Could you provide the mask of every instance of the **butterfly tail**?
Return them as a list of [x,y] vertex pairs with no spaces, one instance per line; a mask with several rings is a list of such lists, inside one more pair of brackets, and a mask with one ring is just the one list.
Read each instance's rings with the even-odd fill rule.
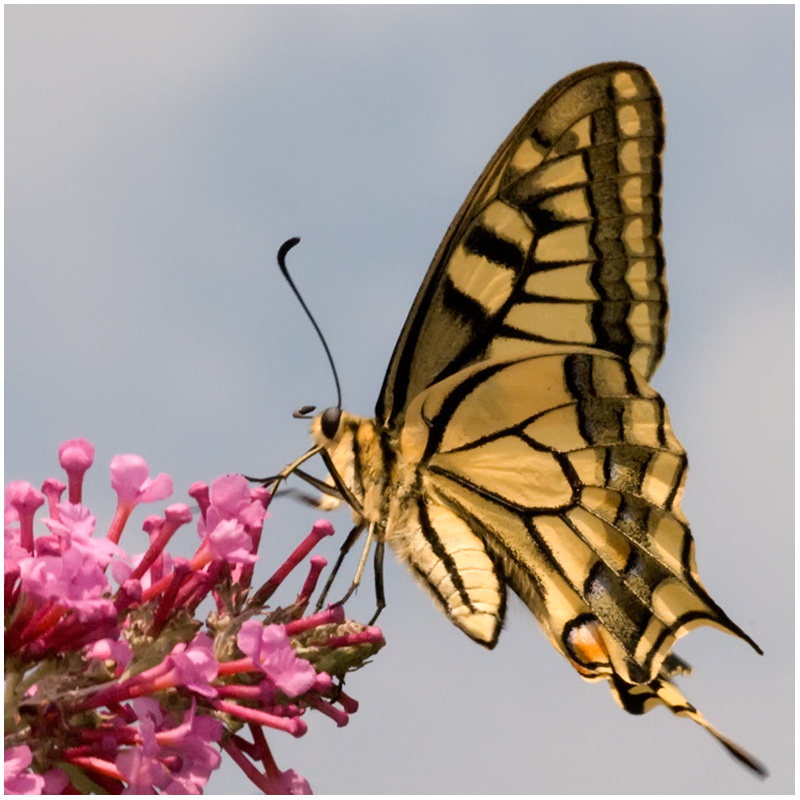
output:
[[611,680],[613,693],[624,709],[635,714],[644,713],[659,704],[664,705],[675,715],[691,719],[709,732],[731,755],[750,769],[763,779],[768,776],[768,771],[761,762],[710,724],[705,718],[684,696],[673,683],[661,677],[647,684],[633,685],[625,683],[615,674]]

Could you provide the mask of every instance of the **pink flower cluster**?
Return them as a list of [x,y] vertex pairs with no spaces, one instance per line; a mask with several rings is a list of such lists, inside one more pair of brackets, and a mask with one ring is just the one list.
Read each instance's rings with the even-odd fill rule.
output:
[[[58,458],[68,477],[68,501],[61,501],[67,485],[55,479],[47,479],[39,492],[26,482],[12,482],[5,489],[5,646],[6,674],[5,787],[6,794],[102,793],[123,794],[200,794],[225,751],[264,794],[310,794],[308,782],[292,770],[280,771],[269,750],[265,727],[300,736],[306,732],[305,711],[315,709],[343,726],[358,704],[333,683],[375,653],[384,644],[381,630],[346,620],[341,605],[304,617],[326,559],[313,556],[305,583],[292,606],[269,611],[265,605],[286,577],[333,528],[321,520],[271,578],[254,591],[252,581],[269,495],[264,488],[251,489],[243,476],[229,475],[188,489],[200,510],[198,547],[192,559],[172,557],[165,547],[178,529],[193,519],[189,506],[179,502],[143,522],[150,544],[145,552],[131,557],[118,545],[127,521],[137,504],[160,501],[172,494],[172,480],[164,473],[151,480],[146,462],[138,456],[117,456],[111,462],[111,482],[118,498],[116,513],[105,537],[94,538],[96,519],[81,503],[84,476],[94,459],[94,447],[82,438],[62,443]],[[47,501],[46,535],[35,536],[34,515]],[[195,617],[199,605],[210,598],[214,605],[204,624]]]

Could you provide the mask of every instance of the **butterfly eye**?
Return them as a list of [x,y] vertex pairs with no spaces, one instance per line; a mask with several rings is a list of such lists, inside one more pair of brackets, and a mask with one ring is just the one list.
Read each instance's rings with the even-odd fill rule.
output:
[[321,425],[322,433],[329,439],[333,439],[337,434],[341,417],[341,409],[337,407],[329,407],[321,414]]

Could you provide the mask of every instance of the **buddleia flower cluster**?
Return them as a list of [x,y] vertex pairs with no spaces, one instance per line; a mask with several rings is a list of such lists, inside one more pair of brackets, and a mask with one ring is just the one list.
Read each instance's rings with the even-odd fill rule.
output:
[[[346,619],[340,604],[305,616],[326,559],[313,555],[295,602],[283,609],[266,607],[274,592],[333,528],[321,520],[268,580],[256,589],[252,584],[269,496],[265,488],[251,488],[241,475],[229,475],[191,486],[188,493],[197,509],[200,543],[192,558],[172,557],[165,547],[179,528],[193,521],[192,509],[185,503],[170,504],[161,516],[147,516],[143,526],[150,544],[142,554],[129,555],[119,543],[132,511],[138,504],[159,502],[172,495],[172,481],[165,473],[151,479],[145,459],[131,455],[116,456],[111,463],[111,483],[118,499],[115,515],[104,537],[95,535],[97,520],[82,503],[83,478],[94,460],[94,447],[83,438],[62,443],[58,455],[68,483],[48,478],[39,491],[23,481],[9,483],[5,490],[5,794],[200,794],[225,751],[263,793],[308,794],[311,787],[294,769],[281,770],[272,757],[265,732],[279,731],[298,737],[306,733],[306,712],[317,711],[343,726],[358,704],[340,688],[344,674],[363,665],[384,643],[381,631]],[[201,604],[213,608],[202,622],[198,617]]]

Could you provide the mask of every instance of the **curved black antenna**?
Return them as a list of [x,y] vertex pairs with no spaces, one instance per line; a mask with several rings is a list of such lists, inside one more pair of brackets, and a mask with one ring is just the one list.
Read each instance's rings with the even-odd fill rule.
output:
[[279,249],[277,256],[278,265],[283,275],[289,284],[315,329],[321,341],[330,364],[332,370],[336,388],[337,396],[337,408],[341,410],[342,406],[340,385],[338,376],[332,356],[326,341],[319,327],[289,275],[285,260],[287,253],[296,245],[300,242],[300,237],[293,237],[283,243]]

